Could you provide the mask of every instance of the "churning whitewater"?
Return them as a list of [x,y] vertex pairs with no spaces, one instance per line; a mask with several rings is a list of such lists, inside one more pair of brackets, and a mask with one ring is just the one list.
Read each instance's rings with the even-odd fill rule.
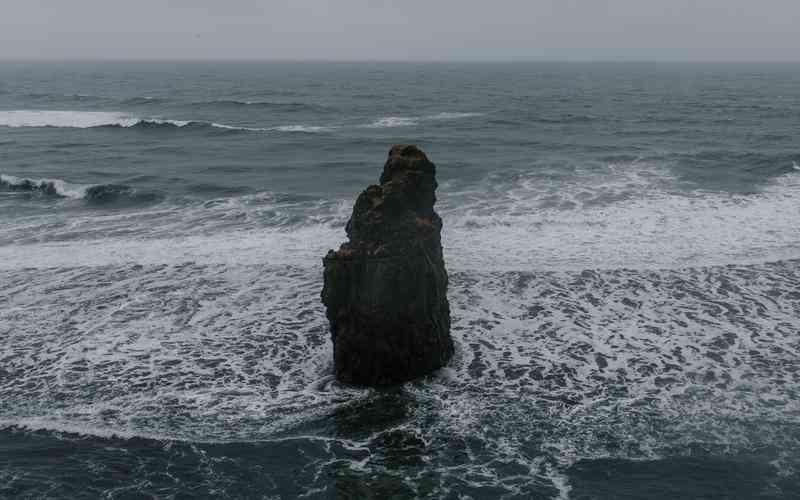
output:
[[[800,172],[795,130],[800,106],[797,67],[666,65],[458,65],[232,64],[213,69],[187,63],[180,71],[197,83],[187,88],[167,64],[75,66],[67,79],[44,62],[20,77],[10,65],[0,74],[0,496],[114,497],[127,495],[198,496],[509,498],[669,498],[727,494],[727,498],[792,498],[800,489]],[[322,255],[339,245],[358,189],[376,183],[389,144],[418,143],[437,161],[437,211],[444,222],[442,242],[448,272],[454,359],[434,375],[390,390],[360,389],[334,381],[330,335],[321,300]],[[137,77],[116,86],[122,71]]]

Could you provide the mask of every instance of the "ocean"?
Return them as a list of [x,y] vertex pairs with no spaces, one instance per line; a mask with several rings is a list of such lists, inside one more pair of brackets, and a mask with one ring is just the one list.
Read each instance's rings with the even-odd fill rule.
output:
[[[800,497],[800,65],[637,63],[290,63],[4,62],[0,64],[0,498],[128,498],[773,499]],[[382,391],[343,385],[332,379],[332,344],[320,299],[323,255],[345,240],[344,227],[357,194],[377,180],[391,144],[417,143],[436,164],[456,353],[449,366],[427,378]]]

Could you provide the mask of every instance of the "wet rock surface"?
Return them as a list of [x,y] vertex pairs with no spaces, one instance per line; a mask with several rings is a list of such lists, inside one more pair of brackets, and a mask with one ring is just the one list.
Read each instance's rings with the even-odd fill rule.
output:
[[434,210],[436,186],[435,165],[415,146],[398,145],[391,148],[378,185],[371,185],[358,197],[346,229],[349,240],[336,251],[331,250],[324,259],[324,286],[322,295],[331,329],[336,377],[342,382],[375,386],[401,383],[430,373],[446,364],[454,352],[450,333],[450,311],[447,295],[448,278],[443,261],[440,235],[443,222]]

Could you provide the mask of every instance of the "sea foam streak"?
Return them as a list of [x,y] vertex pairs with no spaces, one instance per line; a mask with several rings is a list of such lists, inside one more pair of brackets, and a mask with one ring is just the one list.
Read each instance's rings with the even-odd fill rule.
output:
[[[440,199],[439,211],[445,222],[443,240],[449,269],[509,271],[546,269],[671,268],[739,263],[755,263],[800,257],[800,228],[795,219],[800,201],[800,175],[793,172],[776,179],[760,193],[747,195],[706,192],[674,193],[659,185],[658,171],[623,169],[615,174],[603,172],[587,184],[588,177],[575,184],[560,182],[549,186],[539,178],[513,178],[505,182],[491,181],[496,190],[481,187],[479,195],[451,191]],[[31,219],[19,227],[9,224],[0,229],[1,240],[31,242],[21,246],[0,246],[0,268],[141,263],[153,264],[192,261],[210,264],[227,262],[235,254],[239,262],[279,261],[301,266],[318,264],[318,258],[341,241],[350,202],[337,203],[317,213],[298,213],[297,209],[274,201],[252,206],[232,201],[213,209],[203,206],[150,213],[127,213],[125,223],[134,239],[106,237],[100,247],[91,240],[75,241],[80,232],[91,234],[101,226],[113,231],[119,221],[93,216],[70,219],[69,234],[55,234],[47,218],[37,227]],[[594,186],[588,191],[580,186]],[[263,217],[274,212],[276,217]]]
[[388,116],[380,118],[369,124],[364,126],[367,128],[386,128],[405,127],[417,125],[421,122],[433,121],[457,120],[471,117],[482,116],[484,113],[462,112],[440,112],[442,113],[422,116],[411,116],[407,117],[399,116]]
[[[155,118],[143,118],[120,112],[92,111],[21,110],[0,111],[0,127],[21,128],[85,128],[108,127],[130,128],[139,127],[145,128],[166,127],[211,127],[220,129],[251,132],[321,133],[335,130],[343,127],[335,125],[324,125],[292,124],[264,127],[251,127],[212,122]],[[413,126],[421,123],[462,119],[482,115],[481,113],[442,112],[437,114],[413,117],[390,116],[379,118],[373,122],[359,127],[376,129]]]
[[181,128],[189,126],[196,127],[209,127],[228,130],[258,132],[276,131],[281,132],[296,132],[315,133],[330,130],[332,127],[300,125],[289,125],[270,127],[250,127],[229,125],[220,123],[185,120],[179,120],[155,118],[141,118],[117,112],[81,111],[56,111],[19,110],[15,111],[0,111],[0,127],[21,128],[85,128],[108,127],[130,128],[139,127],[145,128],[164,127],[172,127]]
[[188,125],[189,121],[167,120],[158,119],[146,120],[121,113],[115,112],[84,111],[15,110],[13,111],[0,111],[0,126],[16,128],[31,127],[78,128],[89,128],[105,126],[132,127],[144,121],[148,121],[157,124],[170,124],[178,127]]
[[416,125],[420,118],[408,117],[387,116],[389,117],[383,117],[368,125],[365,127],[372,128],[387,128],[402,127]]

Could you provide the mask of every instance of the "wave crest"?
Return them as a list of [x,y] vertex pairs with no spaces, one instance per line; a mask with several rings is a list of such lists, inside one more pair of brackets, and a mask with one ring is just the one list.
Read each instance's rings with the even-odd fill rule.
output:
[[332,127],[298,124],[267,127],[251,127],[230,125],[221,123],[187,120],[179,120],[155,118],[142,118],[114,112],[60,111],[49,111],[24,110],[20,111],[0,111],[0,127],[23,128],[106,128],[147,130],[168,129],[217,129],[229,131],[250,132],[292,132],[317,133],[332,130]]
[[56,196],[75,199],[80,199],[84,197],[87,186],[70,184],[60,179],[38,179],[20,178],[15,176],[0,174],[0,188],[11,191],[38,192],[45,195]]
[[[0,111],[0,127],[23,128],[113,128],[136,129],[174,129],[178,128],[195,129],[218,129],[229,131],[250,132],[319,133],[332,131],[343,127],[302,124],[292,124],[264,127],[254,127],[231,125],[222,123],[191,120],[180,120],[156,118],[142,118],[119,112],[89,111],[15,110],[10,111]],[[437,114],[410,117],[394,116],[381,117],[373,122],[359,127],[376,129],[413,126],[426,122],[457,120],[483,115],[482,113],[462,112],[442,112]],[[241,101],[223,101],[239,103]],[[298,103],[289,103],[292,107]],[[240,105],[246,105],[243,101]]]
[[188,121],[152,119],[144,119],[116,112],[63,111],[37,110],[14,110],[10,111],[0,111],[0,126],[15,128],[90,128],[111,126],[128,128],[144,124],[159,125],[168,125],[180,127],[193,123]]
[[38,193],[42,195],[80,200],[95,204],[103,204],[124,201],[156,201],[159,197],[157,193],[139,191],[128,185],[114,184],[83,185],[70,183],[60,179],[32,179],[0,174],[0,190],[19,191],[33,193]]

